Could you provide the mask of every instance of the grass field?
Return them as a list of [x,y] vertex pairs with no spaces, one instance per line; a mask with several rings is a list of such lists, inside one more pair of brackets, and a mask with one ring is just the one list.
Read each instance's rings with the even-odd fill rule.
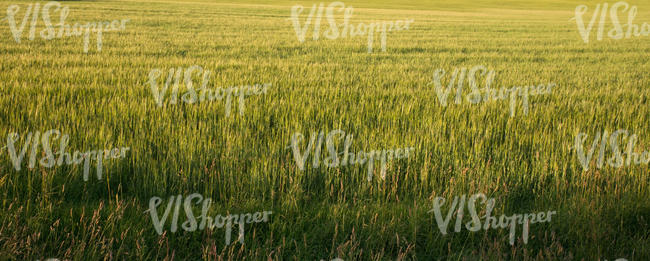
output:
[[[130,19],[124,30],[104,33],[102,51],[96,49],[96,34],[91,34],[89,52],[83,53],[83,37],[28,40],[29,23],[19,44],[14,39],[7,18],[0,22],[0,148],[12,132],[21,135],[16,147],[22,146],[26,133],[56,129],[70,136],[70,151],[130,147],[125,159],[104,161],[102,180],[91,171],[89,180],[84,182],[82,165],[27,168],[30,152],[17,172],[5,147],[0,155],[0,260],[31,260],[51,258],[78,260],[330,260],[338,257],[347,260],[580,260],[650,260],[650,180],[648,164],[583,169],[574,150],[574,137],[581,132],[588,133],[587,147],[598,132],[625,129],[638,136],[637,152],[650,150],[650,80],[649,37],[597,41],[583,42],[573,17],[577,5],[588,5],[587,24],[598,1],[394,0],[345,1],[354,8],[351,24],[414,19],[409,30],[388,33],[386,52],[382,52],[376,39],[373,53],[368,53],[366,37],[313,40],[309,32],[304,43],[299,42],[290,19],[292,5],[303,5],[307,14],[315,1],[130,0],[126,1],[64,1],[70,10],[66,23]],[[170,233],[168,223],[162,236],[156,233],[148,210],[151,197],[167,198],[198,193],[213,200],[210,214],[273,211],[268,222],[246,226],[245,243],[225,244],[223,229]],[[354,135],[353,151],[413,146],[416,152],[407,159],[390,162],[385,180],[380,178],[378,165],[369,183],[366,167],[312,168],[298,169],[290,146],[292,134],[338,130]],[[431,83],[434,71],[482,65],[496,72],[495,86],[519,86],[543,83],[558,84],[549,95],[531,96],[528,114],[510,116],[509,101],[441,105]],[[482,193],[496,199],[495,216],[557,210],[551,222],[531,225],[529,243],[523,244],[519,230],[516,244],[509,245],[507,228],[441,233],[430,210],[435,197],[447,198]],[[150,88],[149,73],[156,68],[162,71],[196,65],[211,71],[210,88],[270,83],[269,93],[247,97],[243,116],[236,105],[226,117],[224,101],[158,106]],[[635,24],[650,23],[650,1],[628,1],[639,8]],[[20,22],[27,6],[37,1],[0,1],[0,18],[11,4],[21,6],[15,21]],[[36,33],[45,27],[39,19]]]

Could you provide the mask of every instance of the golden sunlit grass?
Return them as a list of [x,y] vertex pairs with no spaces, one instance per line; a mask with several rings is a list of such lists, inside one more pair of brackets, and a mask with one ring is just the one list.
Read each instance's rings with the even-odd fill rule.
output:
[[[650,205],[648,165],[583,171],[573,149],[575,134],[626,129],[639,135],[638,151],[650,147],[648,92],[649,37],[583,42],[572,18],[576,5],[589,4],[591,13],[596,3],[577,1],[387,1],[357,1],[344,3],[355,8],[351,24],[415,19],[409,30],[389,33],[386,53],[375,39],[374,53],[367,53],[366,37],[311,40],[300,43],[289,19],[292,4],[303,4],[308,14],[313,2],[248,0],[244,3],[213,1],[62,1],[71,10],[66,23],[130,19],[124,31],[103,33],[103,47],[99,53],[91,36],[90,51],[84,54],[82,37],[14,42],[7,20],[0,21],[0,139],[12,134],[56,129],[70,135],[70,149],[83,151],[116,147],[131,147],[127,158],[104,163],[104,179],[83,182],[81,165],[15,170],[5,149],[0,157],[0,259],[34,260],[52,257],[77,260],[225,259],[326,260],[338,257],[348,260],[440,259],[459,260],[549,260],[648,259]],[[212,213],[236,213],[272,210],[271,222],[247,227],[244,245],[224,246],[223,230],[156,234],[147,210],[150,197],[194,194],[213,198]],[[386,181],[378,178],[378,166],[372,183],[366,180],[366,167],[298,169],[288,145],[293,132],[309,133],[338,129],[354,135],[353,151],[414,146],[416,155],[390,164]],[[430,210],[434,196],[450,197],[483,193],[497,199],[496,215],[557,210],[552,222],[532,225],[528,244],[509,245],[507,229],[441,234]],[[496,87],[557,83],[551,94],[532,97],[528,115],[510,116],[508,101],[441,105],[431,83],[435,69],[471,68],[479,64],[496,71]],[[211,71],[210,88],[273,83],[267,94],[247,97],[244,117],[235,108],[227,118],[223,102],[157,106],[148,83],[149,71],[197,65]],[[650,22],[650,3],[632,2],[640,8],[635,23]],[[21,19],[28,2],[2,1],[0,11],[15,3],[22,7],[16,19]]]

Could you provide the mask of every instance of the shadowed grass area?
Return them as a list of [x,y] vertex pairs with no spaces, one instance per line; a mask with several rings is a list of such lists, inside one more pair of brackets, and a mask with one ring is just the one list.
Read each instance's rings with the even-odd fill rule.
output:
[[[103,33],[101,53],[97,50],[96,35],[91,34],[88,54],[83,52],[83,37],[29,40],[29,23],[19,44],[14,40],[7,19],[0,22],[0,148],[10,133],[19,133],[18,148],[28,132],[56,129],[70,136],[68,152],[130,147],[125,159],[104,161],[104,179],[96,180],[94,168],[87,183],[83,179],[83,165],[27,168],[29,151],[17,172],[5,148],[0,155],[0,259],[34,260],[52,257],[77,260],[119,259],[329,260],[338,256],[346,260],[612,260],[623,257],[633,261],[649,259],[650,213],[648,165],[583,169],[573,148],[576,133],[589,133],[588,147],[597,131],[625,129],[638,136],[637,152],[650,148],[648,91],[649,51],[648,37],[597,41],[583,42],[573,18],[576,5],[589,5],[588,20],[597,2],[577,1],[453,1],[393,0],[344,2],[355,8],[350,24],[415,19],[409,30],[387,33],[387,52],[382,52],[376,37],[373,54],[367,52],[367,37],[313,40],[310,28],[305,43],[299,43],[290,18],[292,4],[305,5],[304,16],[317,1],[256,1],[239,2],[191,0],[185,1],[63,1],[71,9],[66,24],[129,19],[125,30]],[[246,226],[245,244],[225,245],[224,229],[171,233],[166,223],[164,235],[157,235],[148,212],[150,198],[183,195],[195,193],[212,198],[211,215],[273,210],[270,222]],[[528,244],[523,244],[519,230],[515,246],[509,244],[508,229],[451,232],[442,236],[432,212],[432,199],[482,193],[497,200],[493,216],[558,211],[550,223],[531,224]],[[380,178],[379,165],[375,165],[373,180],[367,182],[367,165],[312,169],[310,155],[304,172],[298,169],[290,148],[291,136],[298,131],[308,139],[312,132],[339,130],[354,135],[351,151],[415,147],[415,156],[389,163],[386,180]],[[240,116],[236,98],[228,118],[224,101],[157,106],[149,84],[149,71],[169,69],[194,65],[211,71],[209,88],[272,83],[267,94],[246,97],[244,116]],[[446,69],[445,86],[454,68],[469,68],[480,64],[496,72],[494,87],[555,83],[551,94],[531,96],[528,114],[524,115],[519,100],[515,116],[510,118],[510,100],[455,104],[453,93],[443,108],[431,83],[435,69]],[[633,1],[639,7],[635,24],[650,23],[650,3]],[[2,17],[11,3],[22,7],[15,19],[20,22],[29,2],[1,1]],[[38,19],[37,34],[45,27]],[[186,220],[181,212],[179,224]]]

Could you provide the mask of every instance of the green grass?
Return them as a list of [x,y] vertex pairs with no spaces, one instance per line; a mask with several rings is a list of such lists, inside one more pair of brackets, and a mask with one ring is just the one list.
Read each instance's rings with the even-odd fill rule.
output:
[[[573,18],[576,5],[589,5],[588,20],[597,1],[493,1],[390,0],[344,2],[355,8],[351,23],[415,19],[409,30],[388,33],[387,52],[382,52],[376,39],[374,52],[368,55],[366,37],[340,39],[299,42],[289,19],[292,4],[304,4],[306,13],[315,1],[193,1],[65,1],[71,10],[66,23],[130,19],[125,31],[104,33],[102,51],[98,53],[92,37],[88,54],[83,53],[82,37],[14,42],[7,20],[0,21],[0,148],[9,133],[57,129],[70,135],[70,149],[84,151],[122,146],[132,148],[125,159],[104,162],[104,179],[83,181],[81,165],[30,169],[14,170],[5,149],[0,156],[0,259],[34,260],[52,257],[77,260],[226,259],[320,260],[340,257],[346,260],[581,260],[650,259],[650,200],[648,165],[583,170],[573,149],[575,134],[626,129],[640,136],[636,151],[650,150],[650,130],[648,37],[582,42]],[[271,222],[246,226],[245,244],[225,246],[224,230],[169,233],[158,236],[147,211],[150,197],[194,194],[213,198],[212,215],[272,210]],[[378,178],[378,164],[372,182],[366,180],[366,166],[298,170],[289,146],[291,134],[334,130],[341,129],[354,135],[353,151],[415,146],[415,157],[391,163],[386,181]],[[507,229],[441,234],[429,209],[435,196],[447,197],[484,193],[496,199],[496,215],[557,210],[552,222],[532,225],[528,244],[509,245]],[[528,115],[510,116],[508,101],[441,106],[430,83],[434,70],[483,65],[497,72],[496,87],[556,82],[552,94],[532,97]],[[212,70],[211,87],[273,83],[268,94],[246,98],[245,116],[239,116],[236,108],[225,118],[223,102],[157,107],[147,80],[150,70],[194,66]],[[629,1],[640,9],[635,23],[650,22],[650,2]],[[17,19],[21,19],[28,1],[4,1],[0,3],[1,17],[11,3],[22,6]]]

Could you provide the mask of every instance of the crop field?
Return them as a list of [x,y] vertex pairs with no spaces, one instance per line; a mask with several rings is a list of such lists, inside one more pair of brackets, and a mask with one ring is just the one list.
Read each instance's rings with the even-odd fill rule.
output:
[[[174,0],[63,1],[59,2],[0,0],[0,260],[650,260],[650,1],[607,2],[587,0],[368,0],[337,2],[270,0]],[[637,34],[628,23],[632,12]],[[617,32],[616,14],[623,28]]]

